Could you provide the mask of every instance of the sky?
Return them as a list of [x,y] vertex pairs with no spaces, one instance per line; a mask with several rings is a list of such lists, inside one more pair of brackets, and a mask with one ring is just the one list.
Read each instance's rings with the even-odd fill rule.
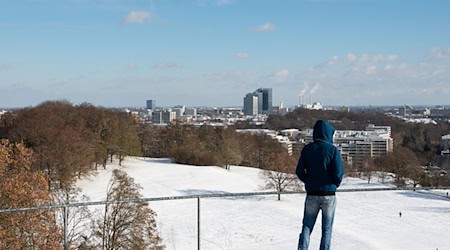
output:
[[[448,249],[450,242],[447,230],[450,226],[450,199],[445,197],[449,189],[428,191],[387,191],[341,192],[336,193],[337,205],[333,228],[332,249],[399,250]],[[302,221],[305,194],[281,195],[280,202],[275,195],[216,198],[200,198],[200,249],[266,250],[296,249]],[[142,187],[140,193],[146,198],[194,195],[202,195],[274,191],[265,189],[266,179],[259,168],[231,166],[230,170],[213,166],[192,166],[171,163],[170,159],[135,158],[127,157],[120,167],[116,161],[107,165],[106,169],[100,168],[95,175],[78,180],[76,184],[91,201],[104,201],[112,170],[117,168],[124,171]],[[157,229],[167,250],[185,250],[197,249],[197,220],[198,216],[197,199],[171,200],[150,202],[149,207],[156,212]],[[339,189],[364,189],[392,187],[392,179],[386,178],[386,184],[381,184],[377,177],[372,176],[371,184],[359,178],[345,177]],[[319,215],[311,236],[310,249],[319,249],[321,233],[321,216]],[[94,219],[103,214],[103,206],[90,206]],[[79,228],[86,234],[90,231]],[[398,212],[402,213],[401,219]]]
[[144,107],[147,99],[156,100],[156,106],[242,106],[244,95],[261,87],[273,89],[273,104],[278,105],[281,101],[286,106],[298,105],[302,94],[305,101],[320,102],[324,105],[447,105],[450,94],[450,1],[440,0],[189,0],[0,0],[0,107],[17,107],[34,106],[46,100],[67,100],[75,104],[86,102],[99,106],[114,107]]

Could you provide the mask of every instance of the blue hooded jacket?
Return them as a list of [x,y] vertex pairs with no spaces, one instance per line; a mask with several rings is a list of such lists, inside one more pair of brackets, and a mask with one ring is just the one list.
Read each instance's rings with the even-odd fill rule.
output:
[[313,133],[313,142],[305,146],[302,151],[296,169],[296,173],[300,180],[305,183],[305,188],[308,194],[313,195],[332,195],[340,185],[343,177],[343,169],[341,157],[339,150],[333,144],[333,137],[335,129],[327,122],[319,119],[314,126]]

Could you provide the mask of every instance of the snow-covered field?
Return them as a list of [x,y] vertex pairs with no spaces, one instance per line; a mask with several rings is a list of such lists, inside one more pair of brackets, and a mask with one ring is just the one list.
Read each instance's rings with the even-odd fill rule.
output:
[[[345,192],[337,194],[338,203],[335,220],[332,243],[333,249],[416,249],[420,250],[427,249],[438,250],[450,249],[450,199],[444,196],[449,190],[441,191],[391,191]],[[281,195],[281,201],[277,201],[276,195],[262,196],[215,198],[201,198],[201,249],[281,249],[296,249],[303,211],[304,194]],[[232,166],[230,170],[212,166],[204,167],[172,164],[168,159],[127,158],[121,167],[143,187],[142,193],[144,197],[156,197],[200,194],[248,192],[263,191],[264,182],[258,169]],[[148,204],[157,213],[158,229],[167,249],[197,249],[197,199],[157,201]],[[99,170],[97,175],[79,181],[78,185],[92,201],[104,200],[106,196],[106,188],[113,169],[119,167],[113,164],[105,170]],[[347,177],[343,182],[342,189],[349,188],[385,187],[390,185],[370,184],[365,180]],[[310,249],[318,249],[320,238],[320,215],[312,236]]]

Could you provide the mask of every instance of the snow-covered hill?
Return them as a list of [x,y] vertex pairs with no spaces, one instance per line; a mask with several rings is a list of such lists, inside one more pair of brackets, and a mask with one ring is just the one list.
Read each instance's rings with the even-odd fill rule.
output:
[[[450,199],[445,197],[445,193],[428,192],[398,191],[373,191],[369,192],[343,192],[337,194],[338,203],[332,242],[334,249],[419,249],[450,249],[450,238],[448,234],[450,227]],[[275,196],[260,196],[224,198],[201,198],[201,249],[283,249],[296,249],[303,211],[304,194],[281,195],[282,201],[277,201]],[[203,167],[173,164],[168,159],[127,158],[122,168],[143,187],[142,193],[144,197],[154,197],[231,192],[229,193],[263,191],[264,181],[261,177],[259,169],[233,166],[230,170],[212,166]],[[197,249],[197,199],[150,202],[150,207],[157,213],[158,228],[167,249]],[[78,185],[92,201],[104,200],[106,196],[106,188],[113,169],[119,167],[113,164],[105,170],[99,170],[97,175],[79,181]],[[348,178],[343,181],[342,188],[384,187],[380,184],[368,184],[362,179]],[[320,216],[312,236],[311,249],[318,249],[320,238]]]

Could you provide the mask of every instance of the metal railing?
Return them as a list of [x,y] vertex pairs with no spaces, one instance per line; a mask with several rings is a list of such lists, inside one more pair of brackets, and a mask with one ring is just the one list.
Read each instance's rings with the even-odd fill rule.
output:
[[[36,210],[55,209],[62,209],[63,213],[64,239],[64,250],[68,249],[67,235],[68,221],[68,208],[73,207],[91,206],[111,204],[134,203],[142,203],[156,201],[178,200],[191,199],[197,199],[197,245],[199,250],[200,250],[200,228],[200,199],[209,198],[236,197],[257,196],[287,194],[305,194],[305,191],[288,191],[280,192],[272,191],[270,192],[257,192],[235,193],[225,193],[203,194],[179,196],[157,197],[134,199],[130,199],[118,201],[105,201],[83,202],[62,204],[54,205],[20,208],[0,209],[0,213],[11,212],[23,212]],[[445,190],[450,189],[450,187],[432,187],[426,188],[422,187],[418,188],[408,187],[406,188],[365,188],[343,189],[336,190],[339,192],[357,192],[380,191],[391,191],[402,190],[417,191],[424,190],[441,189]],[[447,197],[448,199],[448,192]]]

